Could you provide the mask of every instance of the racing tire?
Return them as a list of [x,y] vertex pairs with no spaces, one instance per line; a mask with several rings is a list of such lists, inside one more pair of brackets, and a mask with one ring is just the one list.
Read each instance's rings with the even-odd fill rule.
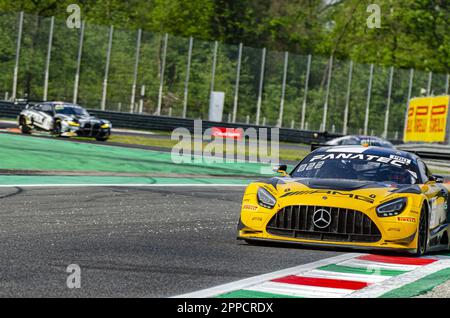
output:
[[60,121],[56,121],[55,124],[53,131],[53,134],[58,137],[61,137],[61,133],[62,129],[61,123]]
[[25,117],[20,117],[19,126],[20,124],[21,133],[24,134],[31,134],[31,128],[27,125]]
[[107,137],[96,137],[95,139],[98,141],[104,142],[108,140],[109,138],[109,136],[105,136]]
[[418,228],[417,250],[416,251],[415,256],[419,257],[425,255],[426,253],[427,248],[428,232],[428,218],[426,210],[425,205],[423,205],[421,210]]

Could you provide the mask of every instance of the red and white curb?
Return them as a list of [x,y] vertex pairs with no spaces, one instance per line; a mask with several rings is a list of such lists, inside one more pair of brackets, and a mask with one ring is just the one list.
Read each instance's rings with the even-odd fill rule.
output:
[[450,259],[446,257],[431,257],[421,258],[349,253],[311,263],[226,284],[178,296],[175,298],[197,298],[220,297],[231,298],[244,297],[272,297],[337,298],[367,298],[380,297],[391,291],[397,290],[418,280],[445,269],[450,269]]

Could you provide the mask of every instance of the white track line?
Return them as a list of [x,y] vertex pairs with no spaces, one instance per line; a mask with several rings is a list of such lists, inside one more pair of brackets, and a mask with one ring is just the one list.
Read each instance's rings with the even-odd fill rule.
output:
[[391,278],[391,276],[386,276],[371,274],[364,274],[346,273],[334,272],[323,270],[313,270],[305,275],[308,277],[321,278],[344,280],[364,282],[373,284],[374,283],[378,283],[386,280]]
[[390,263],[369,261],[367,260],[351,259],[353,260],[346,261],[339,264],[337,265],[340,265],[357,268],[370,268],[374,270],[377,269],[389,270],[412,271],[422,267],[422,265],[410,265]]
[[21,187],[21,188],[36,187],[246,187],[246,184],[128,184],[123,184],[20,184],[4,185],[0,185],[0,188]]
[[251,288],[255,285],[260,284],[273,279],[291,275],[297,275],[319,267],[337,263],[360,256],[365,254],[357,253],[348,253],[341,255],[325,259],[311,263],[298,266],[278,271],[257,276],[210,288],[194,292],[176,296],[173,298],[207,298],[237,290]]
[[284,295],[311,298],[341,298],[355,291],[354,290],[348,289],[332,288],[312,286],[290,284],[274,282],[269,281],[256,286],[244,289],[253,291]]
[[450,260],[441,260],[434,263],[427,265],[421,267],[408,273],[397,276],[385,281],[381,284],[376,284],[355,292],[345,297],[356,298],[374,298],[379,297],[388,292],[399,288],[403,286],[416,281],[429,275],[446,268],[450,268]]

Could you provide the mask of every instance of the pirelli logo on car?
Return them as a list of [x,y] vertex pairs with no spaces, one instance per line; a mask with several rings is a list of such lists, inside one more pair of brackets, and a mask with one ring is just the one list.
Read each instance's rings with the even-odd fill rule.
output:
[[397,220],[401,222],[414,223],[416,223],[416,218],[412,217],[397,217]]
[[247,204],[243,205],[243,210],[247,210],[254,211],[258,210],[258,206],[254,205]]

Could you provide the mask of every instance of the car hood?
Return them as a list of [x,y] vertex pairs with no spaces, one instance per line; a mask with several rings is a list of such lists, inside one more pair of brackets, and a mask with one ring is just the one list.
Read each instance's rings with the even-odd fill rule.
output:
[[97,122],[103,121],[98,118],[93,116],[87,116],[67,115],[59,114],[55,117],[65,120],[69,120],[86,121],[99,121]]
[[310,197],[328,195],[335,196],[341,200],[354,195],[368,203],[372,204],[376,204],[390,197],[397,197],[399,194],[406,193],[420,194],[421,192],[419,185],[400,185],[395,183],[387,182],[360,181],[356,180],[328,179],[296,178],[286,177],[284,178],[272,178],[267,183],[272,185],[276,190],[278,198],[283,199],[288,199],[296,196],[303,197],[306,195]]

